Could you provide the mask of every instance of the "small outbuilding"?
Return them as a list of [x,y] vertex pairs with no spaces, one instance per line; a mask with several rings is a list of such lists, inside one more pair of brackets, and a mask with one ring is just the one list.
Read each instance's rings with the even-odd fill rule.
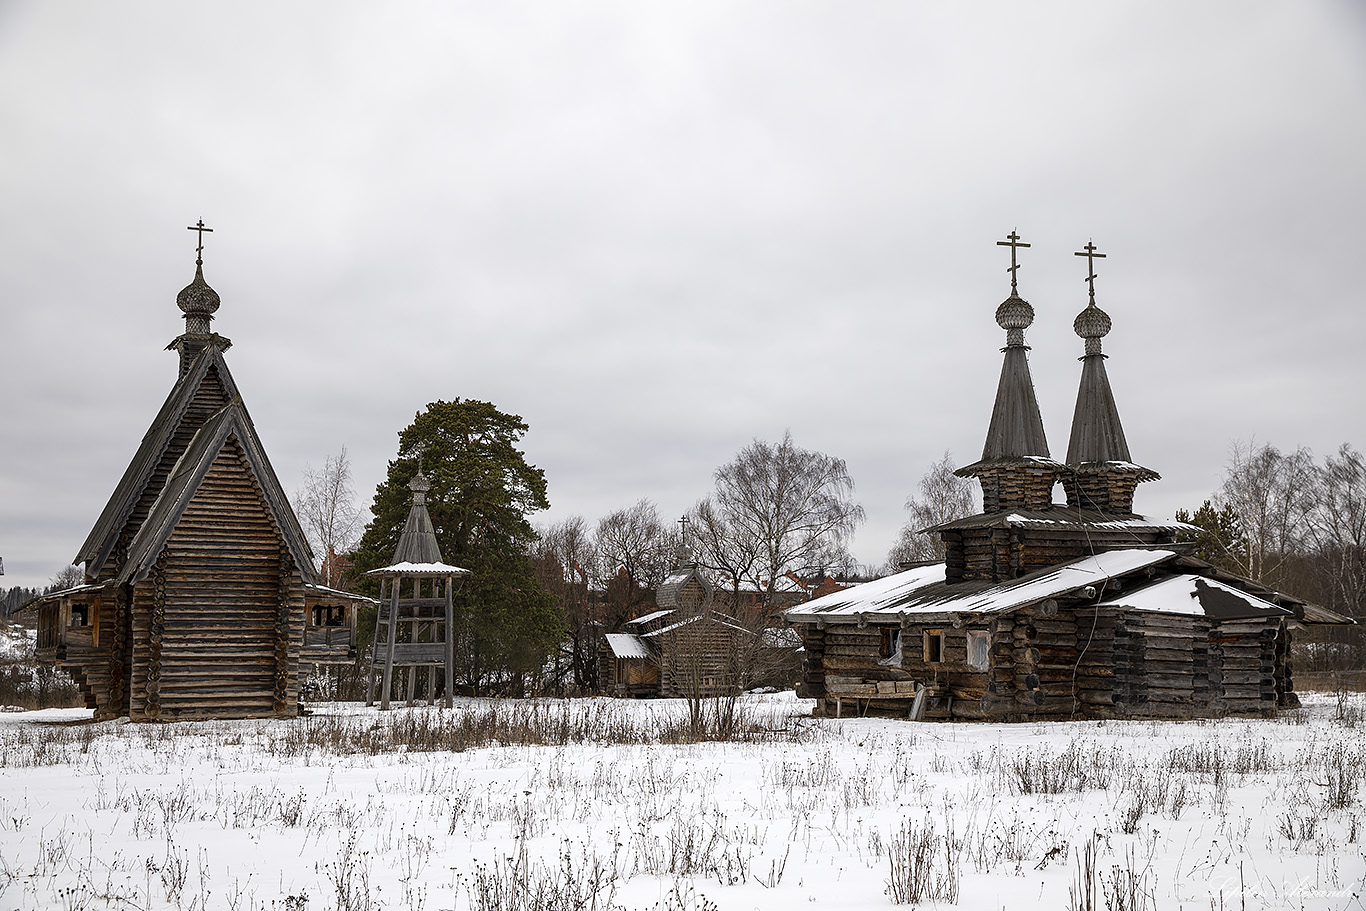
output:
[[[745,623],[715,603],[716,588],[697,563],[684,563],[672,571],[656,593],[656,610],[627,622],[626,631],[605,635],[599,657],[604,691],[613,696],[711,697],[729,695],[751,687],[776,684],[790,686],[796,670],[796,656],[801,644],[784,635],[788,630],[774,630],[765,622]],[[764,613],[751,611],[745,615],[763,618]]]

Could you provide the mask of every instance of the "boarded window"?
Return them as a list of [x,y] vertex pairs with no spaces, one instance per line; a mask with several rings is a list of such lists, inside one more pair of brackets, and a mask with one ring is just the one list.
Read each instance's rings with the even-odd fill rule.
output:
[[928,663],[941,663],[943,659],[943,637],[942,630],[927,630],[924,634],[924,660]]
[[989,669],[990,637],[988,631],[971,630],[967,631],[967,657],[969,667],[975,670],[985,670]]

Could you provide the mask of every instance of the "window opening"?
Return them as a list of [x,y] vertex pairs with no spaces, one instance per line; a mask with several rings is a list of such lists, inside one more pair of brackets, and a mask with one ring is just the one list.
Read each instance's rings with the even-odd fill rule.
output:
[[942,630],[927,630],[924,635],[924,660],[928,663],[943,663],[943,635]]
[[900,667],[902,659],[901,638],[901,629],[892,627],[882,627],[880,631],[881,637],[879,665]]

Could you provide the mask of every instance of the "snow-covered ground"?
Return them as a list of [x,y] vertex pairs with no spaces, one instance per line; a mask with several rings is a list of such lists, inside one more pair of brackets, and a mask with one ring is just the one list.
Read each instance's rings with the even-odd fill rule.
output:
[[583,737],[646,742],[685,711],[681,703],[592,700],[535,703],[536,725],[566,721],[555,746],[502,745],[462,751],[378,750],[395,737],[428,744],[461,717],[470,731],[494,716],[528,718],[529,706],[467,700],[449,714],[423,707],[380,714],[354,705],[325,705],[299,721],[150,724],[86,723],[83,709],[0,715],[0,908],[443,909],[543,908],[712,909],[877,908],[920,888],[924,906],[984,909],[1341,909],[1365,907],[1366,847],[1366,701],[1309,695],[1305,709],[1273,721],[1093,722],[1008,725],[810,719],[810,704],[786,695],[746,697],[747,711],[771,734],[752,743],[584,742]]

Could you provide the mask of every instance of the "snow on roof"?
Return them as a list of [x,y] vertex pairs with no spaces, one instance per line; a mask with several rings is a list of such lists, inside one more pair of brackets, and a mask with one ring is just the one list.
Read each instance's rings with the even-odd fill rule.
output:
[[320,592],[331,595],[336,595],[353,600],[365,601],[377,604],[379,603],[378,599],[373,598],[359,594],[329,587],[318,583],[305,583],[304,587],[310,590]]
[[[1144,516],[1129,517],[1087,522],[1087,527],[1111,530],[1117,530],[1131,528],[1148,528],[1153,527],[1187,529],[1193,530],[1195,527],[1177,521]],[[1076,524],[1076,519],[1061,513],[1057,518],[1049,518],[1037,514],[1031,515],[1013,511],[1005,520],[1006,524],[1023,525]]]
[[634,619],[625,622],[629,624],[644,624],[666,616],[674,612],[672,609],[666,609],[664,610],[658,610]]
[[1208,617],[1221,620],[1271,615],[1278,616],[1291,615],[1292,611],[1213,579],[1191,574],[1182,574],[1101,602],[1102,606],[1161,613]]
[[1056,505],[1042,509],[1013,509],[1008,512],[982,513],[957,519],[927,528],[922,531],[937,531],[968,528],[1000,528],[1025,526],[1073,529],[1136,531],[1154,530],[1171,531],[1194,531],[1199,530],[1185,523],[1156,517],[1135,515],[1119,515],[1093,510],[1064,507]]
[[375,574],[434,575],[468,574],[469,570],[440,562],[424,563],[400,562],[387,566],[368,571],[366,575]]
[[753,635],[751,631],[743,627],[735,619],[719,613],[713,612],[709,615],[696,614],[657,630],[642,634],[645,639],[661,636],[685,626],[705,620],[746,634]]
[[945,564],[920,567],[827,595],[785,611],[782,615],[792,623],[834,617],[854,617],[864,612],[886,622],[902,614],[999,613],[1069,592],[1173,558],[1175,551],[1159,549],[1127,549],[1100,553],[1004,582],[977,586],[965,583],[948,586],[944,580]]
[[643,640],[634,634],[620,633],[610,633],[605,636],[609,648],[616,658],[629,659],[649,658],[650,654]]

